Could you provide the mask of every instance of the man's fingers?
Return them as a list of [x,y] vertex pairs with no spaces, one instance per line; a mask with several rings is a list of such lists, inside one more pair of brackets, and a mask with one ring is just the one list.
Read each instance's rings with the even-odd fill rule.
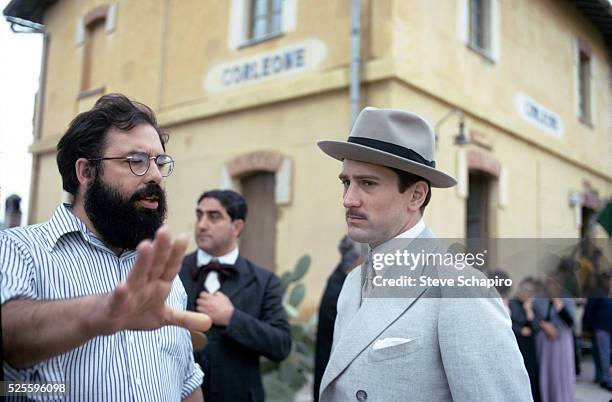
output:
[[140,289],[147,281],[149,273],[149,267],[151,263],[152,253],[152,246],[150,240],[144,240],[136,247],[137,255],[136,260],[128,276],[127,282],[129,287],[132,289]]
[[157,280],[163,273],[171,251],[172,245],[171,237],[167,227],[164,225],[157,230],[153,244],[153,256],[149,270],[149,280]]
[[186,234],[180,234],[176,239],[173,244],[168,258],[162,273],[161,274],[161,279],[167,281],[171,281],[175,278],[178,273],[180,269],[182,260],[184,256],[187,247],[188,241]]
[[177,325],[190,330],[204,332],[208,330],[212,325],[212,319],[206,314],[189,311],[181,311],[172,309],[171,307],[167,306],[168,319],[167,322],[168,325]]
[[224,299],[228,299],[226,295],[220,291],[216,291],[212,296],[212,297]]
[[203,307],[211,305],[211,300],[207,299],[199,298],[196,301],[196,306],[201,306]]
[[205,306],[201,305],[197,305],[199,306],[196,306],[196,311],[200,313],[204,313],[207,314],[209,313],[209,309]]

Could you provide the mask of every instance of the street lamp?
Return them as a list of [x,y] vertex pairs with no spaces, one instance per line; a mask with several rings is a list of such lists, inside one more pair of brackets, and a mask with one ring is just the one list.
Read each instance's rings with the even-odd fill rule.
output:
[[470,143],[468,138],[465,133],[464,112],[460,109],[458,107],[454,107],[441,119],[436,123],[435,128],[436,147],[437,147],[439,134],[439,127],[450,117],[455,114],[459,114],[459,130],[457,134],[452,138],[454,139],[453,143],[456,145],[466,145]]

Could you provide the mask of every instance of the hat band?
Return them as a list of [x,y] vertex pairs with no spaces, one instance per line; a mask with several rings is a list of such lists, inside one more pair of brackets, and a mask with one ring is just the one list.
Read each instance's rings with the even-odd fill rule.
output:
[[435,161],[429,161],[424,158],[418,153],[411,149],[387,142],[368,138],[360,137],[350,136],[347,142],[357,144],[380,150],[394,155],[406,159],[434,168],[435,168]]

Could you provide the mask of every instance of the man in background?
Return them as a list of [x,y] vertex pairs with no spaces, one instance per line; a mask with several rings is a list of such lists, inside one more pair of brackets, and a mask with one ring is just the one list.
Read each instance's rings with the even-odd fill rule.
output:
[[276,275],[239,255],[238,239],[244,228],[247,214],[246,200],[239,194],[229,190],[213,190],[203,193],[198,200],[196,210],[195,236],[198,250],[184,257],[180,275],[188,295],[188,309],[209,315],[214,325],[207,333],[208,343],[202,351],[196,352],[196,360],[204,370],[206,380],[202,386],[206,402],[264,401],[264,393],[260,371],[260,355],[275,361],[281,361],[287,357],[291,349],[291,331],[282,303],[280,281]]
[[341,260],[333,272],[328,279],[321,301],[319,309],[315,349],[314,385],[313,392],[314,400],[319,401],[319,388],[322,377],[328,362],[332,347],[334,326],[337,313],[337,301],[345,279],[347,275],[353,268],[361,263],[359,245],[345,235],[341,240],[338,248],[341,255]]
[[583,331],[592,333],[593,357],[596,370],[596,380],[602,388],[612,392],[612,377],[610,374],[610,350],[612,331],[612,299],[609,297],[610,293],[611,277],[609,271],[604,271],[597,275],[597,284],[595,289],[590,292],[585,308],[585,312],[583,318]]

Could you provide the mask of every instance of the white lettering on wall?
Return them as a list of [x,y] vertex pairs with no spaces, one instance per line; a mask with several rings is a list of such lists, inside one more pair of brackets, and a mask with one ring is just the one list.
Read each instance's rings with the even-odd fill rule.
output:
[[560,117],[524,94],[518,94],[516,97],[516,104],[518,111],[522,118],[533,124],[554,137],[559,138],[563,135],[563,125]]

